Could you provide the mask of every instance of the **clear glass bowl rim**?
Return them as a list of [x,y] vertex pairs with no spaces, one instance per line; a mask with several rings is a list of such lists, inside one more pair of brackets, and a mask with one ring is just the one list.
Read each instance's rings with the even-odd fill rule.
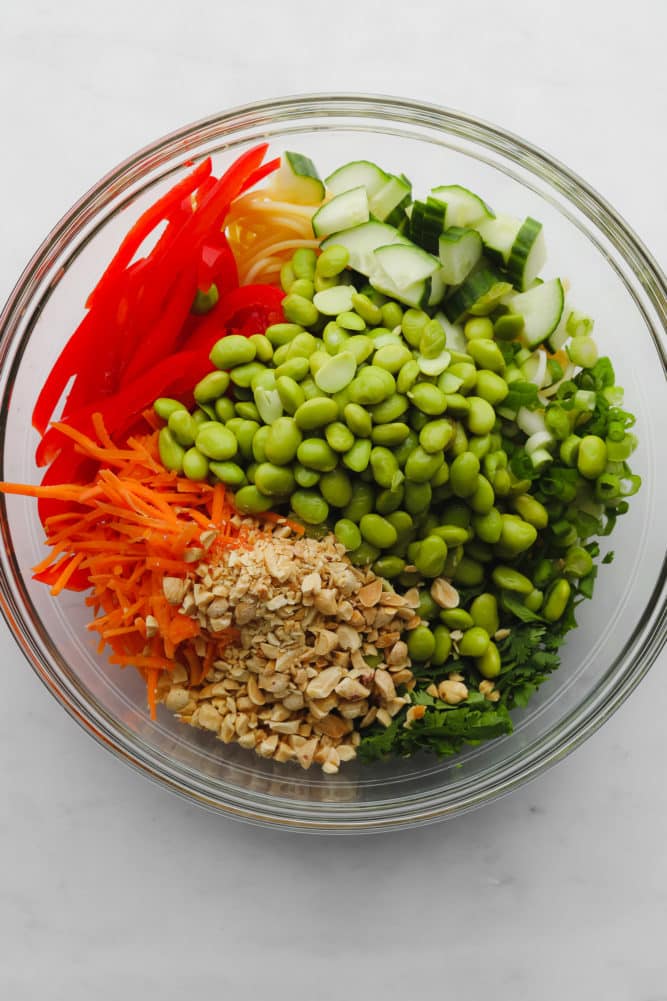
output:
[[[388,125],[422,126],[479,143],[520,165],[562,193],[610,240],[644,290],[661,328],[649,327],[665,373],[667,369],[667,279],[650,252],[621,216],[590,185],[550,155],[508,131],[457,110],[390,96],[339,93],[288,96],[239,106],[194,122],[158,139],[125,159],[84,194],[52,229],[25,268],[0,314],[0,358],[5,358],[23,316],[29,311],[40,282],[55,260],[104,207],[151,172],[205,138],[224,139],[245,128],[324,115],[335,119],[366,118],[382,119]],[[204,807],[254,823],[320,833],[360,833],[401,828],[436,821],[483,805],[540,774],[588,738],[619,708],[654,662],[667,640],[667,572],[664,559],[654,594],[657,602],[645,613],[634,634],[635,641],[626,651],[623,674],[596,699],[588,699],[586,713],[538,744],[529,760],[512,761],[500,774],[495,773],[493,786],[471,788],[454,803],[436,794],[361,808],[342,804],[340,810],[327,803],[286,808],[273,796],[212,797],[204,780],[185,782],[180,774],[135,745],[91,706],[69,691],[22,626],[23,616],[10,580],[0,574],[0,608],[16,640],[38,677],[66,710],[97,742],[150,778]],[[30,326],[16,350],[21,356],[30,334]]]

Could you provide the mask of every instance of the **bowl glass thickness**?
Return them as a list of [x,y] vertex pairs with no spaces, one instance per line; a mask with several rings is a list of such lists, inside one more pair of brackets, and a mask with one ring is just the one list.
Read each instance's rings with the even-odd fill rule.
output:
[[496,210],[539,219],[544,223],[549,257],[544,274],[568,277],[573,304],[594,316],[599,346],[612,358],[629,407],[637,414],[640,445],[632,464],[645,483],[603,550],[615,549],[614,564],[601,568],[594,600],[579,608],[579,628],[568,636],[561,668],[541,689],[527,710],[515,713],[515,734],[442,761],[423,756],[365,766],[350,762],[337,777],[274,763],[178,723],[161,707],[156,723],[147,718],[144,685],[132,670],[109,666],[85,627],[90,618],[81,595],[67,594],[53,600],[47,588],[31,581],[31,568],[45,553],[35,502],[19,497],[3,499],[0,588],[4,615],[35,671],[70,714],[100,742],[147,775],[207,807],[254,822],[317,831],[357,832],[403,827],[449,816],[482,804],[535,776],[586,738],[621,704],[651,665],[665,639],[665,512],[667,508],[665,354],[665,283],[655,262],[619,217],[587,185],[549,157],[517,138],[455,112],[386,98],[319,96],[269,102],[221,114],[160,140],[122,164],[85,195],[52,232],[27,267],[3,313],[0,339],[1,479],[36,483],[40,475],[32,461],[37,440],[29,422],[37,391],[83,312],[84,300],[124,234],[141,212],[201,158],[210,153],[218,172],[252,144],[268,139],[271,155],[294,149],[311,156],[323,175],[351,159],[371,159],[392,172],[405,172],[422,198],[436,184],[460,183],[481,194]]

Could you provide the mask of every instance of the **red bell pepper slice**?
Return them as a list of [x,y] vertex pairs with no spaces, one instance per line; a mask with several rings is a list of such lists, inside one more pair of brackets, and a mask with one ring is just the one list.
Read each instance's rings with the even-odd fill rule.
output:
[[179,182],[144,212],[128,232],[106,270],[88,298],[86,305],[90,306],[105,293],[118,277],[123,273],[145,239],[165,217],[189,195],[211,174],[212,163],[210,155],[192,172]]
[[263,333],[266,328],[275,323],[283,322],[284,316],[281,303],[286,293],[277,286],[265,284],[254,284],[238,287],[221,298],[214,309],[200,320],[199,325],[190,336],[187,343],[188,348],[195,350],[210,350],[218,339],[229,333],[239,333],[245,336],[249,336],[254,333]]

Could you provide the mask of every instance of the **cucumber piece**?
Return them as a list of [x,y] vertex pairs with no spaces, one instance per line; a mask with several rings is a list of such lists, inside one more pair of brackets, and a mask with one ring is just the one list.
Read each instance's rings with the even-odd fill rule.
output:
[[431,283],[429,279],[418,281],[407,287],[400,288],[378,267],[369,278],[370,285],[377,291],[389,296],[406,305],[415,308],[422,308],[427,305],[430,294]]
[[444,302],[443,307],[446,316],[453,323],[459,323],[467,314],[476,315],[486,315],[492,311],[503,297],[513,290],[511,284],[500,279],[496,273],[485,267],[481,267],[470,274],[459,288]]
[[428,301],[428,306],[437,306],[442,302],[447,288],[447,283],[444,278],[442,268],[441,268],[433,274],[430,279],[431,285]]
[[369,220],[369,210],[367,190],[363,187],[359,186],[338,195],[325,204],[313,215],[312,226],[315,236],[322,237],[359,225]]
[[457,285],[461,284],[481,258],[482,252],[482,240],[477,230],[458,227],[452,227],[441,233],[438,242],[438,253],[442,266],[442,276],[445,283],[452,285]]
[[522,339],[528,348],[533,349],[547,340],[556,330],[562,317],[564,306],[564,291],[560,279],[555,278],[532,288],[528,291],[508,297],[507,301],[512,313],[521,314],[524,319],[524,328]]
[[343,245],[349,252],[349,267],[368,277],[377,266],[372,253],[378,248],[395,243],[406,243],[410,242],[393,227],[384,223],[374,221],[370,221],[349,229],[334,233],[321,243],[321,250],[333,245]]
[[411,207],[409,230],[412,240],[429,253],[438,254],[438,239],[445,227],[445,215],[447,206],[437,199],[429,198],[426,203],[416,200]]
[[481,220],[494,218],[494,212],[480,197],[468,189],[459,185],[447,185],[434,188],[430,192],[441,201],[446,203],[447,207],[446,224],[447,228],[454,226],[463,227],[475,226]]
[[411,183],[406,179],[392,175],[388,175],[388,180],[381,188],[369,196],[369,205],[371,214],[380,221],[385,221],[397,209],[404,208],[409,204],[411,197]]
[[541,223],[528,216],[521,226],[512,245],[507,261],[507,271],[514,285],[522,291],[529,289],[546,263],[546,247]]
[[267,190],[280,195],[280,199],[302,205],[317,205],[324,199],[325,189],[313,162],[310,158],[302,154],[286,151],[282,156],[280,166],[269,185]]
[[483,220],[474,226],[481,237],[487,254],[494,263],[502,267],[506,266],[513,246],[522,226],[521,220],[512,216],[503,214],[490,219]]
[[378,166],[370,161],[361,160],[351,162],[337,169],[325,179],[326,187],[332,194],[336,195],[361,186],[365,188],[370,200],[390,180],[390,176]]
[[375,249],[374,257],[380,269],[398,289],[408,288],[416,283],[431,277],[441,267],[438,259],[414,244],[393,244]]

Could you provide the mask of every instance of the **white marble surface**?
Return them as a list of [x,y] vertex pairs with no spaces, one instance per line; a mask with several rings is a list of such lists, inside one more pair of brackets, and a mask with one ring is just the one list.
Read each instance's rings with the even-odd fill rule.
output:
[[[258,830],[208,815],[156,788],[100,750],[58,707],[32,674],[3,624],[0,628],[3,704],[0,732],[0,997],[13,1001],[177,997],[185,990],[325,1001],[336,998],[494,997],[498,1001],[603,998],[607,1001],[666,1001],[667,965],[664,942],[667,907],[667,796],[664,765],[667,657],[663,656],[634,696],[593,739],[544,777],[488,808],[443,825],[379,838],[315,839]],[[665,4],[656,0],[634,0],[632,4],[554,3],[391,3],[378,15],[365,0],[333,4],[118,1],[3,2],[0,6],[0,125],[3,137],[0,177],[4,194],[0,273],[2,299],[46,230],[101,173],[147,140],[220,108],[267,96],[337,89],[399,94],[460,108],[517,131],[570,165],[609,198],[664,263],[665,257]]]

